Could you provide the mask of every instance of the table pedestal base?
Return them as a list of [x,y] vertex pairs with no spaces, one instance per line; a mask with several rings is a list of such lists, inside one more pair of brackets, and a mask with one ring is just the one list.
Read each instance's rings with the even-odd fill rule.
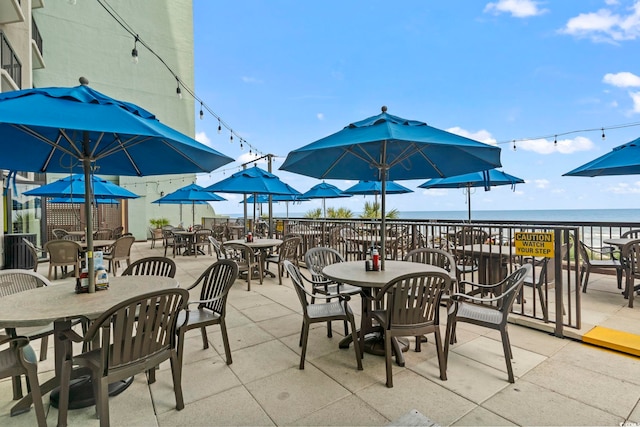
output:
[[[83,375],[75,379],[71,380],[70,384],[69,401],[69,409],[79,409],[95,405],[95,397],[93,393],[93,387],[90,375]],[[129,387],[133,381],[133,376],[124,380],[118,381],[108,385],[109,396],[115,396],[119,394]],[[60,388],[55,388],[50,395],[50,402],[53,407],[58,408]]]
[[[365,336],[364,343],[364,352],[375,355],[381,356],[385,356],[384,338],[380,333],[374,332]],[[392,344],[397,355],[396,362],[399,366],[404,367],[405,363],[402,353],[408,351],[409,347],[409,341],[405,338],[395,338],[392,343]],[[351,334],[342,339],[339,344],[339,348],[344,349],[348,348],[352,342]]]

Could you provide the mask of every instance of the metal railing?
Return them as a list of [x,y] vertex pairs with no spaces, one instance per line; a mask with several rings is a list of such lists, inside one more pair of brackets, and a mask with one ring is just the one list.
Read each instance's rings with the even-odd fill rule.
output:
[[0,67],[6,71],[20,89],[22,86],[21,76],[22,70],[22,66],[15,52],[11,46],[4,32],[0,31]]
[[[433,247],[445,249],[453,253],[459,265],[460,280],[475,282],[491,282],[505,277],[525,262],[534,262],[533,276],[528,279],[512,311],[518,315],[538,320],[543,328],[553,329],[554,335],[563,336],[565,327],[581,329],[581,303],[580,266],[577,241],[581,240],[590,246],[600,247],[605,239],[619,237],[626,231],[640,227],[640,223],[590,223],[516,222],[465,222],[410,220],[387,220],[385,259],[402,259],[410,250],[420,247]],[[327,246],[335,248],[348,260],[364,259],[370,247],[379,244],[380,220],[340,219],[322,220],[297,218],[292,219],[277,218],[273,228],[279,237],[291,233],[302,235],[301,253],[315,246]],[[520,232],[554,233],[554,256],[543,263],[541,258],[534,258],[517,255],[513,244],[515,235]],[[461,236],[474,236],[466,231],[471,229],[479,231],[474,241],[462,241]],[[471,243],[486,243],[490,245],[473,247]]]

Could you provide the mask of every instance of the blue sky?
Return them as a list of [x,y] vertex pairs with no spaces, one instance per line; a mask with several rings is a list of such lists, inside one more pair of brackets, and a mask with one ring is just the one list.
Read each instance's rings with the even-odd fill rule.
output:
[[[196,123],[197,138],[239,161],[198,179],[200,185],[211,184],[238,170],[238,164],[253,159],[248,150],[277,155],[272,169],[284,181],[303,193],[320,181],[278,170],[288,152],[331,134],[352,122],[378,114],[385,104],[390,114],[426,122],[430,125],[501,147],[502,170],[527,181],[515,187],[493,187],[489,193],[480,188],[472,195],[473,210],[639,208],[640,176],[584,178],[561,175],[640,135],[640,0],[508,0],[455,2],[404,0],[393,3],[377,0],[312,2],[287,0],[194,1],[195,61],[195,91],[246,143],[241,151],[237,136],[231,144],[227,128],[217,134],[218,121],[207,114]],[[388,207],[404,211],[467,210],[463,190],[424,190],[417,187],[423,180],[400,182],[416,192],[406,195],[388,196]],[[241,213],[238,195],[222,195],[230,201],[213,204],[218,214]],[[367,197],[328,200],[326,205],[360,211]],[[316,200],[288,208],[301,214],[322,204]],[[356,182],[329,180],[344,190]],[[274,205],[276,214],[286,210],[283,203]]]

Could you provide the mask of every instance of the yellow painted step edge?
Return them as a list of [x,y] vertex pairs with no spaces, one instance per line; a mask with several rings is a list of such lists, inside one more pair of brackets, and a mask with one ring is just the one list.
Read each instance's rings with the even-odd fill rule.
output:
[[640,356],[640,335],[633,334],[621,331],[598,326],[597,326],[582,336],[583,342],[622,352],[638,356]]

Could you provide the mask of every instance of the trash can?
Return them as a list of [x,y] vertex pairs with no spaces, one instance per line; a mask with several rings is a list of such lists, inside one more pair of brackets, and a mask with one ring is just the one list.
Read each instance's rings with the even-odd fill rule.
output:
[[13,233],[13,234],[4,234],[4,269],[29,269],[33,268],[34,264],[38,260],[34,260],[32,255],[28,247],[22,239],[25,238],[30,241],[35,245],[36,243],[36,234],[32,233]]

